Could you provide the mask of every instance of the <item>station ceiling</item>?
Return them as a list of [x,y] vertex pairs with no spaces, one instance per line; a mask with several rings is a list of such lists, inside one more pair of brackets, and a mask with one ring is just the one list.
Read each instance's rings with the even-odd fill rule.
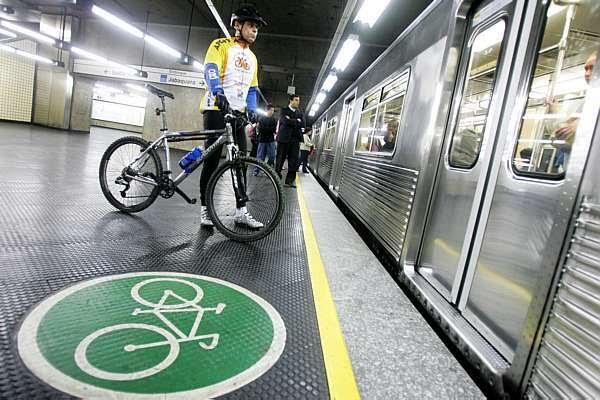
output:
[[[363,0],[305,0],[293,2],[280,0],[245,2],[234,0],[212,0],[223,20],[227,25],[232,11],[244,4],[254,5],[270,24],[262,29],[253,49],[261,66],[259,78],[261,90],[269,100],[276,99],[283,102],[289,86],[294,86],[297,93],[303,98],[302,103],[306,107],[316,88],[320,87],[335,54],[336,48],[340,47],[348,33],[360,34],[361,47],[348,68],[338,75],[339,80],[328,99],[329,102],[338,95],[362,73],[429,4],[432,0],[392,0],[373,28],[351,23]],[[150,23],[187,26],[191,23],[194,27],[209,28],[205,31],[216,38],[222,35],[217,24],[204,0],[96,0],[92,2],[108,10],[112,10],[132,22],[143,23],[147,18]],[[0,0],[0,4],[11,6],[18,10],[31,10],[23,18],[35,19],[35,12],[62,13],[63,7],[82,18],[93,18],[92,13],[80,11],[86,7],[74,6],[72,0]],[[192,54],[201,60],[204,55]]]

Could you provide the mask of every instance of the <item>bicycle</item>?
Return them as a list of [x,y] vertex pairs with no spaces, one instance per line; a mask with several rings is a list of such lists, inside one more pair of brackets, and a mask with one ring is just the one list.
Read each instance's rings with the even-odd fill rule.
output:
[[[161,118],[161,136],[151,143],[138,137],[129,136],[118,139],[109,146],[102,157],[99,169],[100,185],[104,195],[110,203],[122,212],[133,213],[147,209],[159,196],[170,199],[177,192],[188,204],[195,204],[196,200],[186,195],[178,186],[202,164],[205,158],[220,150],[222,145],[226,146],[226,161],[215,170],[210,179],[206,192],[208,211],[217,230],[232,240],[243,242],[255,241],[265,237],[274,230],[282,218],[284,206],[282,185],[279,177],[269,165],[257,159],[240,154],[238,146],[234,142],[232,123],[243,123],[247,122],[243,114],[229,109],[224,112],[226,127],[220,130],[186,131],[168,132],[166,117],[165,96],[174,100],[174,95],[147,83],[146,90],[160,98],[161,107],[155,109],[155,114]],[[174,179],[170,164],[170,154],[169,143],[193,140],[202,140],[219,135],[218,139],[204,151],[202,157],[191,164]],[[264,225],[259,228],[251,228],[236,222],[234,217],[237,201],[244,201],[248,210],[256,220]],[[163,149],[166,169],[158,153]],[[258,174],[248,172],[258,170]]]
[[[205,308],[199,305],[204,293],[200,287],[185,280],[174,278],[153,278],[137,283],[131,290],[132,298],[150,309],[135,308],[131,316],[146,314],[152,314],[162,321],[171,331],[154,325],[142,323],[128,323],[109,326],[98,330],[85,337],[78,345],[75,352],[75,362],[81,370],[90,375],[100,379],[119,381],[131,381],[154,375],[166,369],[177,359],[180,349],[180,343],[196,341],[203,350],[211,350],[217,347],[220,335],[215,333],[201,335],[197,334],[205,312],[213,312],[217,315],[221,314],[227,305],[221,302],[214,307]],[[115,348],[116,354],[122,351],[121,356],[128,353],[133,353],[140,350],[165,346],[169,347],[168,354],[154,365],[148,368],[132,372],[111,372],[95,366],[88,360],[88,348],[100,337],[112,334],[111,344],[118,335],[114,335],[115,332],[132,330],[152,332],[161,336],[164,340],[140,344],[128,344],[120,348]],[[183,284],[195,290],[195,296],[191,301],[170,290],[164,290],[160,299],[156,304],[141,296],[140,291],[146,285],[158,282],[173,282]],[[187,312],[196,313],[196,317],[190,331],[186,334],[164,315],[170,313],[185,313]],[[179,303],[166,304],[170,297],[177,299]],[[211,340],[205,342],[206,338]]]

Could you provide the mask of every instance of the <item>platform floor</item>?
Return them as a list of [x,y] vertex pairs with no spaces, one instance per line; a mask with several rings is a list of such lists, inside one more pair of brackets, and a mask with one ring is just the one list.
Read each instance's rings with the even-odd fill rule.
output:
[[[0,122],[0,388],[0,399],[56,399],[93,396],[95,386],[121,393],[121,398],[166,398],[160,393],[171,393],[168,398],[320,399],[335,397],[355,386],[363,399],[473,399],[485,397],[310,174],[301,176],[298,190],[286,188],[287,209],[281,224],[269,237],[253,244],[239,244],[199,227],[199,207],[186,204],[181,198],[161,199],[145,211],[131,217],[114,211],[100,192],[97,175],[101,153],[122,132],[98,129],[89,135]],[[137,302],[149,307],[178,308],[176,303],[161,300],[158,278],[169,281],[189,301],[194,283],[202,287],[204,296],[200,301],[205,317],[198,332],[206,338],[173,344],[168,332],[143,328],[160,316],[135,312],[128,293],[138,284]],[[127,325],[119,333],[147,329],[147,342],[162,335],[162,344],[145,350],[152,355],[141,361],[105,355],[101,347],[127,344],[112,330],[100,329],[118,323]],[[318,318],[322,325],[339,326],[345,338],[337,348],[327,347],[333,329],[319,329]],[[198,177],[190,177],[183,190],[197,195]],[[335,305],[333,315],[320,309],[329,295]],[[39,355],[46,358],[47,368],[32,366]],[[195,319],[179,319],[177,326],[193,327]],[[163,359],[173,362],[159,371],[151,369]],[[324,278],[315,287],[317,268],[324,268]],[[350,372],[342,371],[347,354],[351,363]],[[134,376],[129,372],[145,370],[150,376]],[[214,332],[219,332],[218,343],[212,342]],[[113,281],[114,274],[130,274]],[[55,368],[65,375],[47,373]],[[75,379],[68,385],[60,380]],[[312,287],[320,288],[314,297]]]

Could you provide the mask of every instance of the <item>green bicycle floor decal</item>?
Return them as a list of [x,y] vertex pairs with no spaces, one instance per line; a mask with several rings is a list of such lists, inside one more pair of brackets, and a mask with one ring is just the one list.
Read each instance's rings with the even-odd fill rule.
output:
[[143,399],[182,399],[215,397],[232,391],[252,381],[264,373],[278,360],[285,346],[286,332],[282,319],[275,309],[263,299],[241,287],[215,278],[181,273],[149,272],[102,277],[82,282],[56,293],[39,304],[25,319],[18,333],[18,351],[26,366],[38,377],[52,386],[67,393],[84,398]]

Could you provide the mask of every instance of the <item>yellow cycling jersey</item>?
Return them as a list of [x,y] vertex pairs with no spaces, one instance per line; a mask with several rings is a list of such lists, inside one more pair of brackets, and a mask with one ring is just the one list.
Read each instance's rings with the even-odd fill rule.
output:
[[[240,41],[235,38],[221,38],[213,41],[209,47],[204,61],[205,69],[211,64],[217,65],[221,85],[225,95],[232,109],[243,111],[246,107],[246,101],[248,93],[250,87],[258,87],[258,81],[257,75],[258,65],[257,59],[246,43]],[[210,86],[210,82],[207,81],[207,91],[201,106],[201,110],[215,110],[219,109],[215,105],[215,97],[212,92]],[[217,77],[210,77],[211,81]]]

